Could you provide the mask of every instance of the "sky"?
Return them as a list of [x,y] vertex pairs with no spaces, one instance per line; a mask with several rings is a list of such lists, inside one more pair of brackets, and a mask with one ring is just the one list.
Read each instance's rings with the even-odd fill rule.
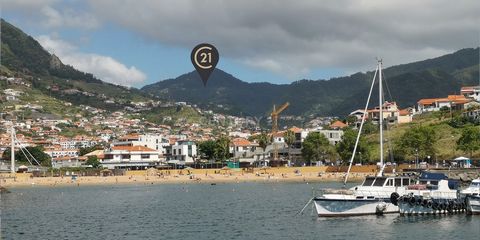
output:
[[44,48],[60,57],[63,62],[83,71],[92,73],[104,81],[127,86],[139,87],[195,70],[190,61],[190,52],[197,44],[206,42],[215,45],[219,52],[220,60],[217,67],[246,82],[267,82],[283,84],[302,79],[327,79],[375,69],[377,58],[382,58],[386,67],[435,57],[466,48],[480,46],[480,0],[430,0],[416,1],[394,0],[301,0],[245,0],[239,1],[217,0],[202,1],[192,0],[0,0],[1,16],[36,39]]

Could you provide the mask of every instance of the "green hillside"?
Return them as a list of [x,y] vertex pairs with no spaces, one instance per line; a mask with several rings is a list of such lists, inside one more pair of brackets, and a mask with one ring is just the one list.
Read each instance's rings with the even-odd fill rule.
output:
[[[129,88],[104,82],[98,79],[91,74],[82,72],[77,70],[71,66],[63,64],[59,58],[49,53],[33,38],[14,26],[2,19],[1,22],[1,66],[0,73],[4,75],[24,78],[27,81],[31,82],[33,88],[44,94],[63,100],[70,102],[75,105],[85,104],[95,107],[112,110],[117,110],[127,106],[130,101],[144,101],[153,99],[135,88]],[[88,92],[88,95],[78,93],[64,94],[64,90],[72,90],[72,88],[81,92]],[[114,100],[114,103],[106,103],[107,99]]]
[[[212,74],[206,87],[204,87],[196,72],[191,72],[172,79],[162,81],[143,87],[142,90],[155,96],[181,101],[185,101],[209,108],[215,108],[229,113],[258,116],[266,116],[271,109],[273,104],[281,104],[289,100],[291,104],[284,114],[310,116],[325,116],[332,115],[343,116],[362,106],[366,100],[373,72],[359,73],[344,77],[335,78],[328,80],[302,80],[288,84],[250,83],[244,82],[221,70],[217,69]],[[462,85],[477,85],[479,81],[479,48],[461,49],[454,53],[432,59],[390,67],[383,70],[387,82],[386,86],[391,94],[387,99],[397,101],[402,108],[414,105],[420,98],[439,97],[459,92]]]

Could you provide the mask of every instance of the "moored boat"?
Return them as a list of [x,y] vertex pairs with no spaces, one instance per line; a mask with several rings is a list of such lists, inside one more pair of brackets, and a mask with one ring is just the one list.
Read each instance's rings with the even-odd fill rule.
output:
[[466,195],[467,213],[470,214],[480,214],[480,178],[476,179],[474,179],[471,183],[469,187],[463,190],[462,193]]
[[423,173],[417,184],[410,185],[403,193],[392,193],[391,198],[392,204],[397,205],[401,215],[413,215],[457,213],[464,212],[467,206],[466,207],[465,195],[461,194],[458,188],[458,181],[448,179],[444,174],[428,173]]
[[383,107],[382,70],[382,61],[379,59],[373,78],[364,112],[349,165],[344,181],[345,186],[357,151],[358,144],[365,120],[368,107],[377,76],[378,76],[379,94],[379,115],[378,119],[380,147],[380,169],[376,177],[367,177],[361,185],[347,190],[323,190],[320,195],[312,199],[319,217],[352,216],[393,213],[399,212],[398,206],[391,204],[390,195],[394,192],[402,192],[410,183],[410,179],[406,177],[387,177],[383,176],[385,166],[383,159],[383,119]]
[[391,203],[390,195],[394,192],[403,192],[410,183],[410,178],[406,177],[367,177],[361,185],[351,188],[348,190],[322,190],[321,196],[313,199],[316,211],[319,217],[332,217],[368,215],[378,214],[397,213],[399,212],[399,208]]

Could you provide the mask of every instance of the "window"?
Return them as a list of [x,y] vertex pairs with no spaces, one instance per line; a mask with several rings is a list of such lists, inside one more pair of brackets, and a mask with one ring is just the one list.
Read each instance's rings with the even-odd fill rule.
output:
[[182,155],[182,153],[181,149],[178,149],[178,155]]
[[141,154],[141,159],[149,159],[150,157],[150,155],[148,154]]
[[386,180],[386,178],[376,178],[375,182],[374,182],[373,186],[383,186]]
[[401,186],[402,179],[400,178],[395,178],[395,186],[399,187],[400,186]]
[[403,178],[402,180],[403,186],[408,186],[410,181],[409,180],[408,178]]
[[386,186],[393,186],[393,179],[388,179],[387,182]]
[[367,177],[362,185],[363,186],[371,186],[375,178],[369,177]]

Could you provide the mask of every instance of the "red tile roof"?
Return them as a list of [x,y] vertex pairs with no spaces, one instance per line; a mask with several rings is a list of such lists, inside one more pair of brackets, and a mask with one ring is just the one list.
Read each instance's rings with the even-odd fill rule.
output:
[[232,140],[232,145],[237,146],[251,146],[252,144],[251,142],[246,139],[242,138],[236,138]]
[[330,128],[344,128],[348,126],[348,125],[338,120],[336,121],[331,124],[330,123]]
[[112,147],[112,150],[126,151],[135,152],[142,152],[157,151],[155,150],[147,147],[136,145],[138,146],[116,146]]
[[290,128],[289,130],[293,131],[295,133],[299,133],[303,131],[304,130],[300,128],[293,126],[295,127]]

